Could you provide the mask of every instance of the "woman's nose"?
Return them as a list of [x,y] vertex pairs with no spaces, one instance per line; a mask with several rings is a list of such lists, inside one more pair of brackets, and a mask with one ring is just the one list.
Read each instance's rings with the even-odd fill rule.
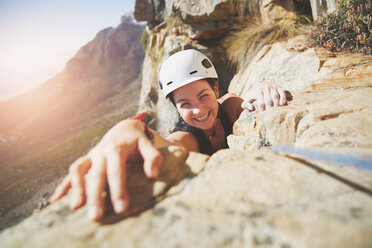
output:
[[200,113],[200,108],[198,107],[194,107],[193,110],[193,114],[197,115],[198,114]]

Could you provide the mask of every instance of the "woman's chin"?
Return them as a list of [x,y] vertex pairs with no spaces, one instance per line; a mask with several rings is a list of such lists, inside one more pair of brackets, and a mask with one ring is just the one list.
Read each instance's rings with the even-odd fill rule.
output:
[[208,130],[212,129],[214,124],[215,118],[211,118],[211,116],[210,116],[207,121],[203,122],[194,121],[193,124],[193,126],[197,128],[205,131]]
[[196,128],[200,129],[204,131],[209,130],[213,127],[213,123],[209,125],[205,124],[206,125],[201,125],[203,124],[193,122],[192,124],[188,123],[190,125]]

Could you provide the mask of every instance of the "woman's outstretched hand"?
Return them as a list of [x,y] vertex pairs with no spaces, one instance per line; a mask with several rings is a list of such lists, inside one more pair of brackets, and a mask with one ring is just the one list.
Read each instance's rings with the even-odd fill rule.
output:
[[268,83],[259,83],[254,86],[248,93],[243,102],[241,106],[242,108],[247,109],[251,111],[255,110],[262,111],[274,106],[279,106],[286,105],[287,101],[285,93],[282,88],[274,84]]
[[105,187],[108,183],[112,203],[115,213],[120,214],[126,211],[129,205],[129,200],[126,188],[126,166],[128,161],[136,161],[142,158],[144,162],[144,172],[148,178],[157,178],[160,167],[163,161],[163,157],[160,152],[156,149],[146,135],[142,123],[136,120],[126,120],[119,123],[108,131],[97,146],[92,149],[87,155],[79,158],[70,166],[68,175],[56,189],[50,200],[51,204],[56,201],[66,194],[71,188],[70,209],[77,209],[86,204],[88,208],[88,217],[94,220],[98,220],[103,217],[105,208],[104,199]]

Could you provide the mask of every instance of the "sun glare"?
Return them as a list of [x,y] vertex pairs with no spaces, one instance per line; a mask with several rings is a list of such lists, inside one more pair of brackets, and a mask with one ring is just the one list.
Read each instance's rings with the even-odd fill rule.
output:
[[76,1],[68,0],[59,2],[31,1],[22,0],[14,2],[0,3],[0,32],[3,36],[0,40],[0,101],[5,99],[7,94],[12,95],[26,91],[46,81],[63,70],[68,60],[72,58],[81,47],[94,38],[100,30],[110,26],[115,26],[119,24],[121,15],[134,6],[134,1],[130,4],[126,1]]

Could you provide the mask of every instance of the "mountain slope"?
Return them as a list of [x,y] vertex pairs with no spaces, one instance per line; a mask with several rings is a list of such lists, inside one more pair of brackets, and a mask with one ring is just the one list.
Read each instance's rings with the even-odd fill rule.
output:
[[137,103],[141,82],[141,68],[144,56],[140,40],[144,26],[124,20],[117,28],[110,28],[103,30],[90,42],[81,48],[73,58],[68,62],[64,71],[34,90],[6,102],[0,104],[0,218],[0,230],[17,222],[29,215],[44,202],[60,178],[66,174],[67,168],[72,161],[89,150],[109,128],[120,120],[134,114],[137,110]]
[[[109,98],[122,93],[129,87],[139,88],[139,84],[132,86],[140,74],[141,65],[144,57],[140,42],[143,26],[127,22],[121,24],[116,28],[108,28],[98,33],[94,40],[81,48],[75,56],[68,62],[64,71],[39,87],[21,96],[0,104],[0,115],[2,120],[0,124],[0,134],[12,134],[25,136],[29,140],[39,143],[66,133],[69,129],[84,119],[88,120],[91,116],[81,117]],[[129,99],[124,98],[123,103]]]

